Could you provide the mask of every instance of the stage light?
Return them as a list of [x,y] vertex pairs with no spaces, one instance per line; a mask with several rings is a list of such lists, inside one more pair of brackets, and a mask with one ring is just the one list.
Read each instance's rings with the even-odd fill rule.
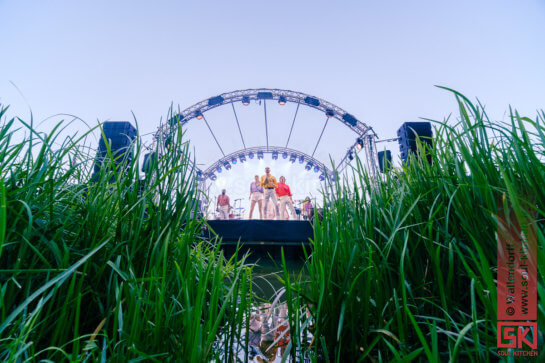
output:
[[299,159],[299,163],[302,164],[304,163],[304,156],[300,156]]
[[363,148],[363,140],[361,138],[357,138],[356,143],[356,147],[359,151],[360,150]]
[[224,102],[224,98],[221,96],[215,96],[217,97],[213,97],[208,100],[208,105],[211,106],[220,104]]
[[216,170],[219,174],[220,173],[222,172],[222,169],[219,165]]
[[250,159],[253,159],[254,157],[254,153],[252,152],[251,151],[248,155]]
[[308,172],[313,166],[313,163],[312,162],[308,162],[305,167],[305,168]]
[[329,119],[330,118],[334,116],[334,111],[330,109],[327,109],[326,111],[326,115]]
[[231,166],[229,162],[225,162],[224,165],[224,166],[226,170],[230,170],[231,168]]
[[294,163],[296,160],[297,156],[295,154],[291,154],[290,157],[289,161],[292,163]]
[[244,163],[246,160],[246,156],[244,154],[240,154],[239,157],[239,161],[240,159],[241,163]]
[[320,167],[317,165],[315,166],[314,167],[314,172],[317,173],[320,171]]
[[258,159],[263,159],[264,156],[262,151],[258,151],[257,154]]
[[248,106],[250,103],[250,98],[247,96],[243,96],[242,98],[242,102],[244,106]]
[[313,106],[318,107],[320,105],[320,101],[317,99],[313,97],[307,96],[304,101],[306,103]]
[[196,173],[197,177],[199,181],[203,180],[203,174],[201,170],[198,170]]
[[286,98],[284,96],[280,96],[279,101],[278,100],[279,105],[285,105],[286,103]]
[[201,111],[196,111],[195,114],[196,118],[200,120],[203,118],[203,113],[202,115]]
[[320,181],[324,181],[325,180],[325,176],[322,172],[322,174],[320,174],[319,179]]
[[349,151],[348,154],[348,159],[352,161],[354,158],[352,151]]
[[231,162],[233,165],[237,164],[237,158],[235,157],[233,157],[231,161]]
[[277,160],[278,158],[278,153],[279,152],[275,151],[273,152],[272,153],[272,159]]
[[209,175],[209,178],[213,181],[215,181],[217,178],[217,176],[213,173]]
[[357,120],[355,117],[347,113],[343,115],[342,118],[344,121],[352,126],[356,126],[358,121]]
[[257,95],[257,99],[273,99],[273,93],[271,92],[258,92]]
[[287,151],[286,153],[285,151],[282,155],[283,160],[284,159],[287,159],[288,155]]

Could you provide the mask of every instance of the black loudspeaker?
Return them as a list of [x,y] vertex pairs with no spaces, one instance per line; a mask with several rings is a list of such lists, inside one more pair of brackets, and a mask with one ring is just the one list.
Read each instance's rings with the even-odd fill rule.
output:
[[389,150],[384,150],[386,151],[382,151],[378,152],[378,156],[379,166],[380,172],[384,173],[390,170],[392,165],[392,160],[391,151]]
[[[421,142],[431,148],[432,146],[432,128],[430,122],[405,122],[397,131],[398,140],[400,148],[400,155],[403,162],[407,162],[408,157],[411,152],[417,155],[417,151],[416,136],[420,138]],[[431,155],[426,155],[428,162],[431,162]]]
[[[136,136],[136,128],[129,122],[117,122],[112,121],[103,123],[103,130],[105,138],[109,145],[112,155],[114,158],[116,166],[124,162],[128,162],[132,160],[133,154],[132,146]],[[95,175],[99,172],[103,164],[110,162],[104,160],[107,158],[108,154],[105,140],[101,134],[94,166]]]
[[145,154],[144,157],[142,168],[141,170],[147,174],[148,173],[151,171],[151,166],[152,168],[153,164],[157,162],[157,156],[156,152],[152,152]]

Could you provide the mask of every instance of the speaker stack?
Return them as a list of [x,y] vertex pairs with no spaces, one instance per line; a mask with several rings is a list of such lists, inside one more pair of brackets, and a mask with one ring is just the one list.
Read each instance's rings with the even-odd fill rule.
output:
[[[417,155],[417,145],[416,140],[418,136],[422,143],[431,149],[432,145],[432,128],[430,122],[405,122],[399,129],[397,132],[398,140],[400,148],[400,156],[403,162],[406,163],[410,153]],[[428,162],[431,163],[431,156],[428,152],[426,156]]]
[[106,142],[108,142],[116,167],[123,163],[129,163],[133,157],[133,151],[132,149],[133,143],[136,137],[136,128],[129,122],[117,122],[111,121],[103,123],[103,130],[106,140],[101,136],[99,143],[97,154],[95,159],[94,170],[95,176],[99,173],[101,168],[105,165],[109,166],[110,162],[107,160],[108,154]]
[[142,168],[142,172],[148,173],[153,169],[151,169],[153,164],[157,162],[157,156],[156,152],[151,152],[146,154],[145,153]]
[[392,160],[391,151],[389,150],[384,150],[386,151],[382,151],[378,152],[378,154],[379,168],[381,173],[385,173],[391,169],[392,165]]

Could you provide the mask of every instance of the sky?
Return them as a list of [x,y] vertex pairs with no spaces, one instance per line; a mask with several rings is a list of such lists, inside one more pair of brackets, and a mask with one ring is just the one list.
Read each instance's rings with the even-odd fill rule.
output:
[[[75,115],[90,125],[109,120],[137,120],[141,134],[152,134],[171,108],[182,110],[196,103],[221,93],[248,88],[277,88],[298,91],[322,98],[344,109],[372,127],[381,139],[393,138],[403,122],[427,118],[441,120],[458,111],[453,96],[435,85],[453,88],[483,103],[492,119],[503,120],[510,105],[532,118],[545,104],[545,1],[351,1],[77,1],[0,1],[0,104],[11,106],[8,115],[28,120],[32,117],[46,133],[61,119],[71,119],[57,114]],[[247,208],[248,186],[254,174],[262,174],[263,164],[270,165],[274,174],[286,176],[297,199],[319,195],[317,176],[299,166],[266,160],[236,166],[222,174],[210,190],[214,196],[225,186],[233,199],[243,198],[243,207]],[[355,135],[339,122],[330,122],[314,156],[328,164],[330,155],[336,161],[354,141]],[[310,154],[325,121],[323,115],[307,108],[296,123],[290,146]],[[186,132],[200,166],[204,168],[222,156],[205,125],[194,120],[186,125]],[[230,109],[220,107],[206,115],[226,154],[242,148]],[[244,110],[238,105],[246,139],[253,147],[264,143],[264,126],[261,105],[253,105]],[[284,144],[295,105],[278,106],[270,104],[271,144]],[[397,159],[399,148],[396,142],[378,144],[380,149],[389,148]],[[82,132],[87,126],[79,121],[67,128],[67,133]]]

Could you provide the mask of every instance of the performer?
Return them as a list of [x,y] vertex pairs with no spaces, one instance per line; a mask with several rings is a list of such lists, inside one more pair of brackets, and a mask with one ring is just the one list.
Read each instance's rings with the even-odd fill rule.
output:
[[264,189],[264,196],[265,202],[263,208],[267,211],[267,205],[270,198],[276,211],[275,215],[278,220],[279,218],[279,213],[278,204],[276,196],[275,190],[278,186],[277,182],[275,177],[270,174],[270,167],[265,167],[265,175],[261,176],[260,184]]
[[264,215],[265,219],[270,219],[268,220],[275,219],[276,216],[275,211],[275,207],[273,202],[271,201],[268,205],[266,209],[263,210]]
[[310,197],[307,196],[303,202],[303,215],[304,219],[306,219],[310,220],[312,215],[313,210],[313,206],[311,202]]
[[223,189],[221,194],[219,195],[217,200],[217,204],[220,214],[220,219],[224,220],[229,219],[229,212],[232,207],[230,205],[230,201],[229,196],[226,195],[226,191],[227,190]]
[[263,219],[263,213],[262,209],[263,209],[262,203],[264,190],[260,183],[259,176],[255,174],[255,181],[251,183],[250,188],[250,197],[251,203],[250,210],[249,219],[252,219],[253,212],[256,202],[258,203],[259,213],[260,219]]
[[280,219],[285,220],[283,219],[289,219],[289,215],[285,218],[285,213],[287,214],[286,210],[286,206],[289,208],[293,218],[296,219],[296,213],[293,206],[293,201],[291,191],[288,185],[284,183],[287,181],[284,176],[281,176],[278,184],[278,188],[276,189],[276,193],[280,200]]

